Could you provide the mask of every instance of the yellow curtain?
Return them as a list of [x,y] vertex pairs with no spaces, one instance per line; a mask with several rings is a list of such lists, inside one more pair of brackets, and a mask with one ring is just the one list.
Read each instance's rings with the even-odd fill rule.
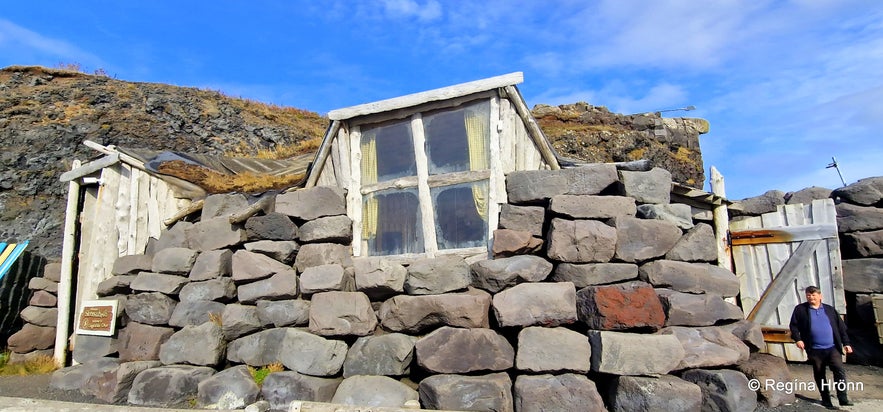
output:
[[[373,132],[369,132],[362,135],[360,144],[361,152],[361,185],[377,183],[377,159],[376,136]],[[378,221],[378,200],[372,193],[367,195],[363,202],[362,231],[362,238],[365,240],[373,238],[376,236]]]
[[[489,168],[488,161],[489,154],[488,149],[489,132],[486,117],[474,112],[466,109],[464,118],[467,137],[470,166],[471,171],[487,170]],[[472,191],[476,210],[481,218],[487,222],[488,181],[481,181],[473,185]]]

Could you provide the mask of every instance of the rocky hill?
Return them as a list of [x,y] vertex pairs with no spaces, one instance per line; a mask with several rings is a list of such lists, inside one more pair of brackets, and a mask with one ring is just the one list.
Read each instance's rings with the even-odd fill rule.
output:
[[694,118],[663,118],[657,113],[647,113],[627,115],[612,113],[604,106],[593,106],[586,103],[576,103],[558,106],[536,105],[532,113],[560,156],[576,159],[585,162],[624,162],[647,159],[652,165],[670,170],[674,181],[693,187],[702,188],[705,180],[698,135],[709,132],[709,125],[706,120]]
[[[53,260],[60,255],[66,188],[58,179],[74,159],[87,160],[97,154],[81,144],[88,139],[102,144],[136,148],[164,149],[195,153],[274,157],[285,157],[315,150],[329,122],[317,113],[224,96],[221,92],[160,84],[131,82],[66,70],[14,66],[0,70],[0,229],[0,241],[32,240],[29,250]],[[704,178],[698,136],[708,130],[708,123],[700,119],[662,119],[658,114],[622,115],[609,112],[606,108],[578,103],[556,107],[541,105],[534,108],[534,115],[560,155],[584,162],[618,162],[645,159],[672,172],[674,181],[701,188]]]
[[50,258],[60,255],[61,234],[67,186],[57,180],[74,159],[88,160],[98,154],[81,143],[87,139],[106,145],[173,150],[206,154],[255,155],[261,150],[314,147],[327,127],[327,120],[318,114],[298,109],[277,107],[247,100],[227,97],[218,92],[160,84],[129,82],[71,71],[32,67],[11,67],[0,70],[0,206],[0,241],[16,241],[31,240],[30,250]]

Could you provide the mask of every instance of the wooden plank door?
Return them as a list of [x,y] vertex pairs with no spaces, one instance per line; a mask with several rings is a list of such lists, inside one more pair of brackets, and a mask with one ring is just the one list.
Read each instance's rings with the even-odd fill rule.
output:
[[[794,306],[804,301],[804,289],[808,286],[818,286],[822,291],[824,302],[835,307],[841,315],[845,314],[845,301],[834,202],[830,199],[820,199],[807,206],[802,204],[779,206],[777,211],[760,216],[730,223],[731,240],[735,272],[740,281],[740,299],[745,316],[766,328],[787,329]],[[806,355],[792,343],[772,343],[768,341],[766,352],[794,361],[806,361]]]

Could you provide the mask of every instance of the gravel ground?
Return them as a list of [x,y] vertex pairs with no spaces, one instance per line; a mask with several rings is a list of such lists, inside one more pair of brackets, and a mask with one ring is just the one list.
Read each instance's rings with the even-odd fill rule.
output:
[[[883,367],[847,364],[846,368],[848,381],[853,383],[857,389],[849,392],[849,397],[854,406],[838,408],[845,411],[872,412],[883,411]],[[793,404],[774,408],[759,408],[758,411],[794,412],[811,411],[823,411],[828,410],[820,405],[820,396],[817,391],[796,390],[797,401]],[[802,363],[788,363],[793,378],[800,382],[813,382],[812,369],[810,365]],[[837,404],[836,398],[832,401]]]
[[72,402],[85,403],[108,404],[91,396],[84,395],[77,391],[68,391],[52,389],[49,386],[51,374],[42,374],[38,375],[16,376],[0,376],[0,396],[15,397]]
[[[15,397],[83,403],[103,404],[107,403],[90,396],[83,395],[77,391],[68,391],[49,389],[50,374],[44,375],[12,376],[0,376],[0,396]],[[850,407],[845,407],[840,409],[851,411],[883,411],[883,368],[871,366],[855,365],[847,365],[847,376],[850,382],[861,383],[861,390],[850,391],[850,399],[857,405]],[[797,400],[794,404],[770,408],[760,407],[756,411],[765,412],[786,412],[823,411],[827,410],[819,404],[819,396],[817,392],[802,391],[798,390],[796,394]],[[800,382],[812,382],[812,375],[811,366],[804,364],[789,364],[789,368],[792,374],[792,378]]]

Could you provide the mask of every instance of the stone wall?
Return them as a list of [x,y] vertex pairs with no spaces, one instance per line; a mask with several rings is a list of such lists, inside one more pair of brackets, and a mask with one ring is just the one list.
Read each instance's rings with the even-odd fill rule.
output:
[[849,360],[857,363],[883,365],[883,347],[880,343],[872,305],[872,294],[883,294],[883,177],[876,177],[861,180],[848,186],[834,190],[831,196],[838,200],[836,207],[843,262],[843,282],[847,297],[847,319],[856,352]]
[[[452,256],[416,260],[405,266],[384,258],[352,258],[349,246],[353,228],[345,213],[344,193],[337,188],[318,187],[275,196],[275,211],[251,217],[242,225],[230,225],[227,216],[248,207],[245,198],[234,194],[208,197],[198,223],[179,222],[153,244],[147,254],[121,257],[113,268],[114,276],[99,286],[102,297],[122,300],[121,328],[114,337],[78,336],[72,357],[83,364],[54,373],[52,387],[80,391],[104,401],[166,407],[193,401],[202,407],[239,408],[262,399],[275,409],[286,410],[292,400],[398,407],[418,402],[425,409],[502,411],[587,410],[754,410],[757,397],[748,387],[748,378],[790,380],[783,360],[755,353],[762,343],[760,328],[744,319],[740,309],[724,300],[739,293],[735,274],[715,266],[714,237],[709,223],[694,220],[689,206],[669,203],[670,173],[662,169],[640,172],[617,171],[611,164],[562,170],[515,172],[506,177],[510,204],[503,207],[493,249],[496,259],[471,262]],[[258,386],[247,370],[269,365],[281,367]],[[761,399],[774,406],[788,400],[783,393],[761,393]]]
[[[51,326],[52,330],[47,332],[51,337],[50,348],[54,341],[55,312],[57,283],[59,274],[57,265],[47,266],[45,258],[25,250],[11,265],[5,274],[0,275],[0,342],[7,342],[10,337],[25,327],[35,332],[45,326]],[[8,345],[26,353],[46,344],[43,340],[37,341],[30,338],[12,342]],[[17,361],[21,359],[16,352],[12,351],[12,360]]]

